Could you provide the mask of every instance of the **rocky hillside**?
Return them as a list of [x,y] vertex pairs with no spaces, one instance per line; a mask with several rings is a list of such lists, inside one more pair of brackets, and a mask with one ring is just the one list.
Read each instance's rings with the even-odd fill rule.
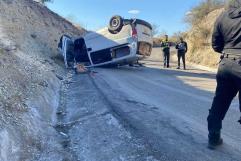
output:
[[187,37],[186,39],[189,45],[189,50],[187,54],[187,57],[188,61],[193,62],[193,63],[216,68],[219,58],[219,54],[215,53],[212,48],[211,45],[211,38],[214,24],[216,20],[216,19],[224,9],[218,9],[210,13],[201,20],[201,21],[202,22],[192,26],[191,30],[187,32]]
[[57,49],[57,44],[60,36],[64,33],[74,36],[81,36],[86,30],[77,28],[70,23],[47,8],[31,0],[1,0],[0,3],[0,148],[0,161],[47,160],[55,161],[63,160],[67,157],[64,152],[63,148],[58,141],[59,134],[53,128],[56,123],[55,115],[59,102],[59,88],[61,84],[61,80],[65,79],[62,60],[58,55]]

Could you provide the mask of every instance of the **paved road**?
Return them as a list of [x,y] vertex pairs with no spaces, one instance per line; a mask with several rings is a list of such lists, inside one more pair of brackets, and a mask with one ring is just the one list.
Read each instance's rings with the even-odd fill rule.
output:
[[65,95],[65,105],[62,110],[67,113],[60,121],[66,126],[61,130],[68,135],[69,142],[66,147],[74,159],[72,160],[101,161],[113,160],[148,161],[162,160],[199,161],[222,161],[241,160],[241,126],[236,122],[240,115],[238,109],[238,103],[236,98],[224,121],[223,130],[224,145],[215,151],[211,151],[206,148],[207,144],[207,128],[206,118],[213,98],[215,87],[215,74],[191,68],[185,71],[179,70],[174,70],[176,66],[174,62],[171,69],[162,69],[161,64],[158,60],[160,55],[155,54],[150,59],[145,61],[145,67],[122,67],[113,69],[97,68],[93,70],[98,73],[87,75],[71,75],[70,77],[72,82],[66,86]]

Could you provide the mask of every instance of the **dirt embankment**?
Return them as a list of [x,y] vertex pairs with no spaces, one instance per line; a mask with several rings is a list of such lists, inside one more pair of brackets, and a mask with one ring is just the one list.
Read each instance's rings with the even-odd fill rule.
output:
[[37,160],[62,160],[66,157],[57,139],[59,135],[52,126],[55,124],[55,113],[59,103],[59,87],[63,78],[58,75],[64,75],[64,71],[62,67],[63,63],[56,49],[59,38],[64,33],[77,36],[82,34],[86,31],[83,29],[78,29],[70,23],[45,7],[31,0],[1,0],[0,3],[0,161]]
[[189,50],[187,54],[187,60],[193,63],[215,68],[217,65],[219,58],[219,54],[215,53],[213,50],[211,46],[211,40],[213,28],[215,22],[217,17],[222,13],[224,9],[219,9],[210,13],[199,23],[195,25],[193,25],[191,29],[187,32],[187,36],[186,40],[187,40],[189,46]]

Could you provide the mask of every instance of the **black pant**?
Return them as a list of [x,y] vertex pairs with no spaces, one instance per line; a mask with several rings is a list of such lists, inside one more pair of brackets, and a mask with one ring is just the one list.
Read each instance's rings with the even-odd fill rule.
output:
[[164,51],[163,50],[163,55],[164,67],[169,67],[170,53],[170,51],[168,50]]
[[219,66],[218,72],[216,77],[217,81],[217,86],[215,96],[213,100],[212,106],[209,112],[209,115],[207,119],[208,121],[208,127],[209,133],[219,133],[222,127],[222,121],[224,118],[234,97],[237,95],[238,91],[240,92],[241,90],[241,59],[237,60],[227,58],[223,58]]
[[239,93],[239,107],[241,113],[241,92],[240,94],[241,90]]
[[185,70],[186,69],[185,58],[185,52],[179,52],[178,50],[178,67],[180,67],[180,60],[181,58],[183,62],[183,66]]

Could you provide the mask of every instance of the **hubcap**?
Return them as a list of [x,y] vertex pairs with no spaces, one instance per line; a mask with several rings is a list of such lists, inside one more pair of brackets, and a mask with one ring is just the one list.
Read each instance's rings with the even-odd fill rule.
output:
[[117,19],[113,19],[112,24],[113,27],[117,27],[119,24],[119,20]]

